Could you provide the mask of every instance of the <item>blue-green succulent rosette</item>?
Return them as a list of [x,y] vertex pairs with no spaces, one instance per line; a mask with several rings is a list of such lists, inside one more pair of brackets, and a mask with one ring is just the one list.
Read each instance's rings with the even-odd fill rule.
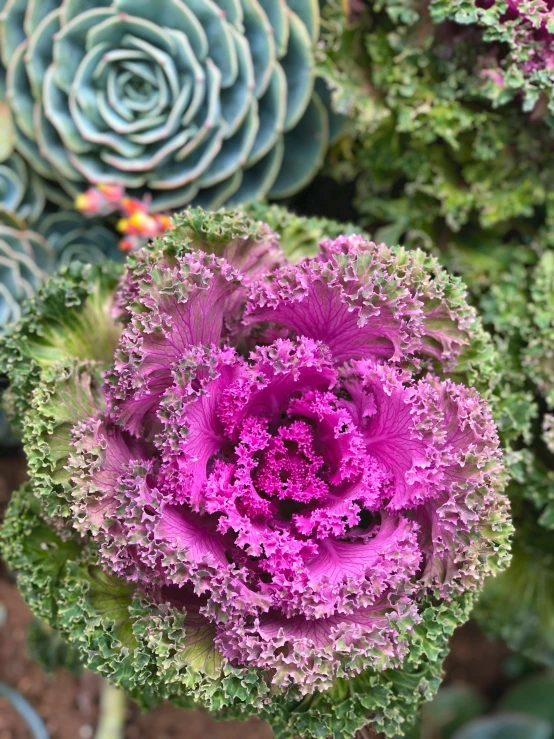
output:
[[18,149],[34,170],[72,195],[90,183],[112,183],[124,186],[133,195],[152,192],[154,207],[159,210],[197,203],[206,207],[287,196],[302,188],[320,168],[329,142],[330,130],[329,94],[320,80],[316,84],[315,51],[320,29],[320,9],[318,0],[117,0],[23,1],[5,3],[0,19],[0,43],[7,76],[7,97],[14,116]]
[[33,296],[49,274],[59,267],[78,260],[87,263],[96,263],[107,258],[122,262],[123,255],[118,248],[118,238],[114,230],[99,219],[89,219],[71,207],[71,202],[64,199],[56,203],[56,188],[32,169],[24,158],[15,150],[16,138],[12,115],[6,104],[4,77],[0,74],[0,335],[20,316],[24,302]]
[[26,301],[33,297],[48,276],[57,269],[74,261],[93,264],[109,259],[120,262],[124,260],[124,254],[118,249],[118,238],[114,230],[97,219],[88,219],[74,210],[44,211],[36,223],[30,226],[13,211],[3,211],[0,203],[0,336],[21,316]]

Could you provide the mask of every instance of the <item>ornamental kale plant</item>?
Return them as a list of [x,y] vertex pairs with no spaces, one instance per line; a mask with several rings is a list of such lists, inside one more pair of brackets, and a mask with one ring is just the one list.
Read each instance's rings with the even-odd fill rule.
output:
[[470,301],[477,306],[502,356],[502,380],[493,391],[493,406],[511,478],[509,488],[516,528],[512,568],[489,584],[476,614],[488,631],[536,658],[554,665],[554,564],[552,542],[554,523],[554,459],[550,418],[554,409],[552,358],[554,354],[553,173],[553,140],[547,107],[540,103],[528,114],[512,91],[498,87],[492,74],[494,58],[479,26],[437,20],[438,0],[427,4],[386,0],[368,7],[356,28],[336,25],[335,56],[339,79],[355,80],[344,88],[350,99],[358,99],[357,139],[350,152],[344,146],[334,153],[333,173],[338,177],[356,179],[358,208],[363,225],[378,240],[421,247],[437,256],[448,270],[461,276],[468,286]]
[[243,203],[266,197],[285,197],[302,188],[320,168],[336,121],[329,108],[330,92],[321,79],[316,82],[315,51],[320,29],[320,9],[317,0],[155,0],[109,0],[95,3],[36,0],[1,3],[0,30],[1,65],[6,71],[7,100],[14,116],[17,149],[34,171],[73,197],[90,184],[106,183],[124,187],[136,197],[151,191],[157,211],[194,203],[214,208],[226,202]]
[[554,21],[552,16],[553,0],[431,0],[430,7],[433,18],[437,21],[452,20],[456,23],[481,27],[483,39],[489,44],[487,55],[489,62],[486,72],[500,96],[513,96],[522,92],[526,110],[532,110],[541,94],[545,94],[549,111],[554,112],[554,100],[552,94],[554,83]]
[[497,379],[494,350],[458,280],[447,275],[434,258],[349,235],[322,241],[318,254],[293,265],[268,225],[232,211],[211,214],[191,209],[176,217],[173,230],[131,256],[121,281],[118,267],[70,266],[45,286],[2,348],[2,362],[10,377],[14,411],[23,427],[31,479],[13,499],[2,534],[3,552],[33,610],[80,650],[83,661],[129,691],[146,706],[166,697],[178,705],[202,705],[222,717],[243,717],[254,713],[271,722],[277,737],[350,737],[366,723],[393,736],[438,687],[449,635],[468,614],[486,576],[500,571],[507,563],[510,527],[499,441],[488,403],[474,387],[489,388]]

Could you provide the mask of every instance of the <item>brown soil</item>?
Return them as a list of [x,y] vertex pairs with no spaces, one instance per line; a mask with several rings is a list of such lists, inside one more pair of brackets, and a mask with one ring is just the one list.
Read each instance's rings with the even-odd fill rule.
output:
[[[88,671],[76,678],[61,669],[53,675],[46,675],[38,665],[29,659],[26,649],[26,629],[32,616],[9,575],[0,564],[0,680],[17,689],[38,712],[45,722],[52,739],[92,739],[97,722],[100,679]],[[179,710],[166,705],[143,716],[135,705],[129,705],[125,739],[271,739],[272,733],[268,726],[254,719],[245,723],[235,722],[216,723],[202,712]],[[502,683],[502,664],[507,652],[500,643],[488,641],[476,624],[470,623],[458,630],[452,641],[452,651],[446,663],[447,680],[470,683],[487,696],[493,695]],[[25,466],[22,456],[0,457],[0,521],[10,493],[25,479]],[[0,698],[0,739],[29,739],[30,734],[23,721],[7,701]],[[359,733],[358,739],[378,739],[374,732],[368,730]],[[3,624],[2,610],[6,613]]]

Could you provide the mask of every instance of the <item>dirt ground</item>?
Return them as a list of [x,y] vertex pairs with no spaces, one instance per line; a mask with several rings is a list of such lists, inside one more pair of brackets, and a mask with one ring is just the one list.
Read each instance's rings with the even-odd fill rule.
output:
[[[26,648],[26,628],[33,617],[22,599],[12,579],[0,565],[0,681],[17,689],[38,712],[45,722],[52,739],[92,739],[97,722],[100,680],[88,671],[76,678],[61,669],[52,675],[45,674],[40,667],[29,658]],[[135,705],[129,704],[128,710],[125,739],[271,739],[272,733],[268,726],[254,719],[245,723],[235,722],[216,723],[202,712],[178,710],[166,705],[143,716]],[[458,630],[453,638],[452,652],[446,662],[447,680],[471,683],[487,696],[493,697],[502,686],[502,663],[507,651],[501,644],[489,641],[475,624],[471,623]],[[25,465],[21,456],[0,457],[0,520],[9,495],[25,478]],[[5,699],[0,698],[0,739],[29,739],[31,735],[20,717]],[[374,733],[362,732],[356,739],[378,739]]]

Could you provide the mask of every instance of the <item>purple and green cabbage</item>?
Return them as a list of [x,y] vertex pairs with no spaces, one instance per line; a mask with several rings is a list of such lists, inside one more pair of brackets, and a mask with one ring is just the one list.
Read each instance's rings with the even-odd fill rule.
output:
[[4,345],[1,357],[12,382],[13,409],[22,424],[32,480],[14,497],[2,535],[3,551],[33,609],[79,649],[86,663],[122,686],[148,706],[165,697],[180,705],[200,704],[222,717],[258,715],[272,723],[277,737],[350,737],[367,723],[391,736],[412,720],[419,704],[437,690],[449,635],[467,616],[486,578],[507,565],[510,527],[498,433],[485,395],[497,379],[494,350],[459,282],[422,252],[378,245],[357,234],[323,240],[316,255],[293,264],[270,226],[237,213],[190,210],[175,218],[175,229],[130,257],[121,281],[116,267],[71,265],[48,283]]

